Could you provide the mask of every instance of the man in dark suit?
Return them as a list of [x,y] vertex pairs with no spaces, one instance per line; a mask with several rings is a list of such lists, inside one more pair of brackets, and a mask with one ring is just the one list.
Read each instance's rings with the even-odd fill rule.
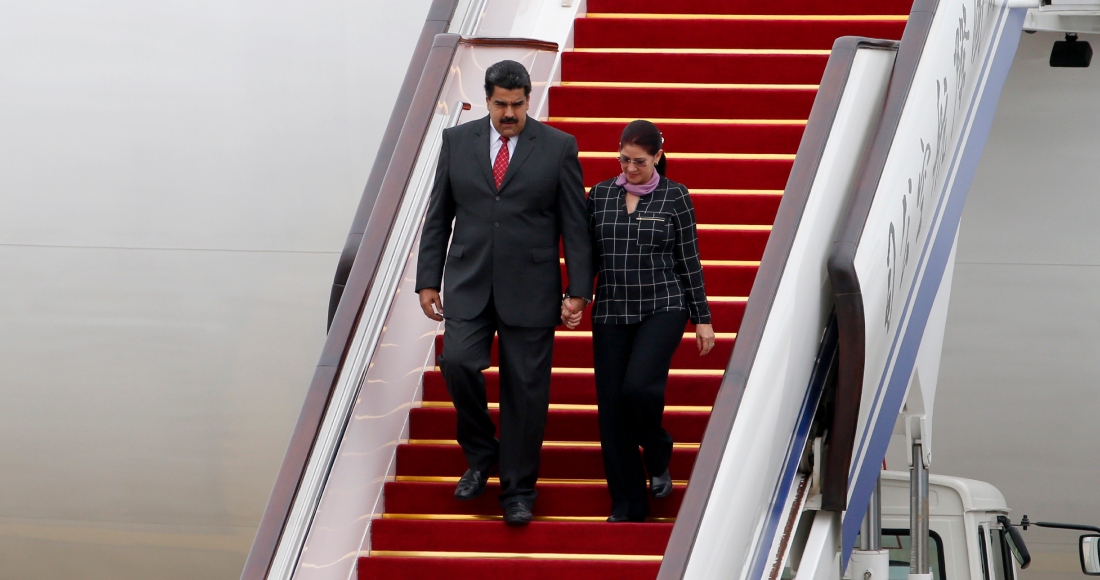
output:
[[[484,77],[489,116],[445,130],[433,189],[420,244],[416,286],[425,315],[436,320],[444,320],[440,289],[445,284],[446,308],[443,350],[439,363],[457,413],[457,438],[470,465],[454,491],[458,500],[470,500],[483,493],[487,479],[498,467],[502,489],[500,499],[506,524],[523,525],[531,521],[541,449],[548,410],[554,329],[561,321],[563,300],[558,240],[563,244],[569,281],[564,306],[578,313],[591,299],[594,276],[584,190],[575,138],[526,116],[532,82],[525,68],[515,61],[502,61],[488,68]],[[498,335],[500,384],[500,439],[489,415],[483,370],[488,369],[494,332]]]

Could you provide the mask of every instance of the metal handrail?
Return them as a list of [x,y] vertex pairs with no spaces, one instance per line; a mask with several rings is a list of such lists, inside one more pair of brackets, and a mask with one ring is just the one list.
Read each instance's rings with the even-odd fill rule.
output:
[[344,291],[368,222],[372,214],[382,182],[393,158],[395,148],[408,114],[410,104],[424,68],[427,57],[436,35],[447,32],[460,0],[433,0],[389,119],[364,189],[338,262],[330,295],[328,313],[328,326],[331,326]]
[[[716,482],[729,435],[737,418],[741,403],[779,288],[839,106],[857,50],[861,48],[897,49],[898,42],[857,37],[842,37],[835,42],[812,108],[779,209],[762,258],[737,335],[738,339],[725,371],[673,530],[663,558],[658,578],[668,580],[683,578]],[[831,358],[832,352],[822,354]]]
[[353,403],[359,395],[367,370],[376,351],[382,328],[389,314],[402,271],[420,227],[433,183],[433,170],[438,159],[443,130],[457,124],[463,110],[469,108],[469,104],[457,103],[445,115],[435,115],[424,141],[409,187],[403,199],[373,285],[363,308],[364,315],[360,320],[350,347],[348,360],[341,372],[323,421],[268,578],[289,580],[295,568],[330,472],[353,409]]
[[[854,269],[849,268],[845,255],[851,248],[840,242],[862,231],[867,213],[864,209],[860,219],[858,206],[869,205],[875,189],[868,182],[859,184],[849,198],[845,213],[847,219],[840,224],[828,266],[829,277],[833,287],[841,336],[840,358],[836,399],[832,421],[832,443],[826,452],[824,481],[822,486],[823,509],[840,512],[848,508],[848,477],[856,431],[862,390],[865,349],[862,304]],[[862,180],[880,172],[891,145],[928,35],[938,2],[934,0],[917,0],[914,4],[901,43],[878,132],[867,155]]]
[[484,16],[488,2],[488,0],[472,0],[468,7],[457,32],[460,36],[474,36],[480,26]]
[[371,302],[392,265],[393,255],[389,250],[397,239],[391,235],[402,222],[399,218],[424,140],[437,118],[437,102],[447,78],[461,38],[452,34],[439,34],[435,38],[387,170],[365,224],[364,232],[349,273],[347,286],[340,302],[281,468],[243,572],[242,579],[253,580],[268,577],[287,577],[279,574],[297,561],[296,544],[300,550],[301,529],[311,518],[310,503],[314,505],[325,476],[319,476],[311,470],[327,466],[321,458],[331,453],[330,434],[346,415],[346,390],[338,390],[348,362],[354,364],[353,338],[379,313],[369,305],[380,305],[378,301]]

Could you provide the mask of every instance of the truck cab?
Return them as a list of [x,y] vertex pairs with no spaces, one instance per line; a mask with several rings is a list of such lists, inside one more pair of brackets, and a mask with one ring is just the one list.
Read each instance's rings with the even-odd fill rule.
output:
[[[1003,522],[1010,511],[1001,492],[990,483],[969,479],[938,475],[929,475],[929,561],[933,580],[1016,580],[1018,564],[1013,555],[1015,548]],[[889,550],[889,579],[906,580],[910,571],[909,515],[910,511],[910,476],[908,472],[883,471],[881,476],[882,508],[882,550]]]

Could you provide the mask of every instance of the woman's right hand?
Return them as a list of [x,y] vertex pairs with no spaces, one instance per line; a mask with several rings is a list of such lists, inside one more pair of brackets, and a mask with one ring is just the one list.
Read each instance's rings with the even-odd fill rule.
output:
[[709,353],[715,345],[716,338],[711,324],[698,324],[696,327],[696,336],[697,346],[699,350],[699,355],[703,356]]

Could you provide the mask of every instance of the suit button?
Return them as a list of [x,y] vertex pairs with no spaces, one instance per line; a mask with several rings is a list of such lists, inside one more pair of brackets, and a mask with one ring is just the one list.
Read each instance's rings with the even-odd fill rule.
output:
[[500,196],[496,196],[495,199],[497,201],[501,200],[500,199]]
[[499,227],[499,222],[494,222],[494,227]]

